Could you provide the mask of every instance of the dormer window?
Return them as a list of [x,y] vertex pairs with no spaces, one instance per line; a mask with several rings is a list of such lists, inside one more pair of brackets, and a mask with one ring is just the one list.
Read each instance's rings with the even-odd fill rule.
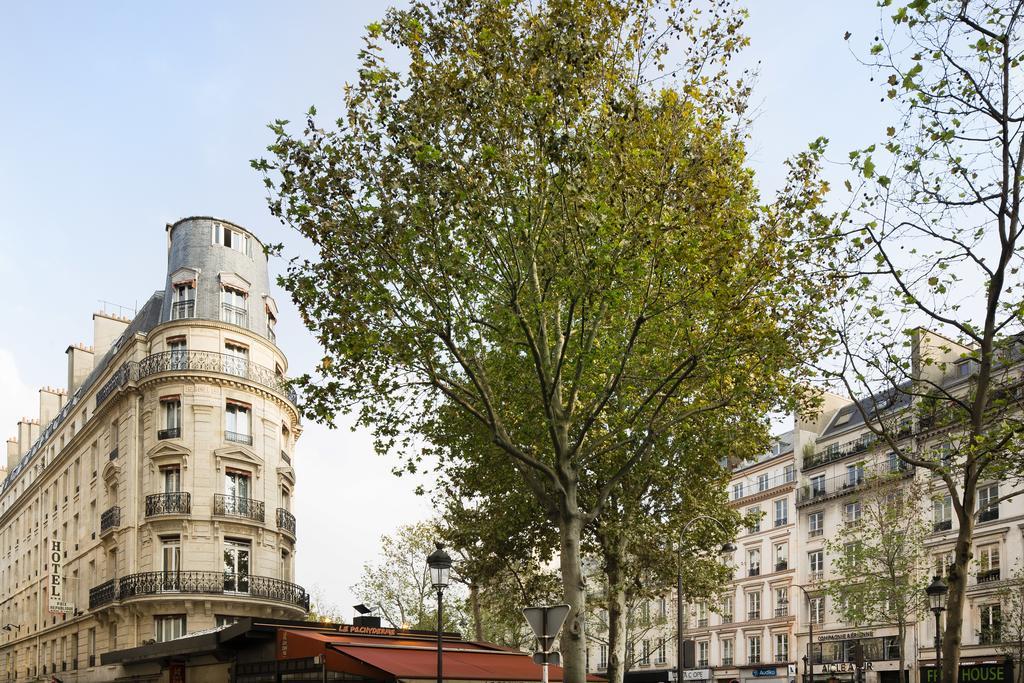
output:
[[171,319],[175,320],[194,317],[195,313],[195,283],[191,281],[174,284],[172,294]]
[[248,313],[246,305],[247,296],[243,291],[227,286],[223,286],[222,292],[221,321],[237,325],[243,327],[248,327]]
[[976,372],[978,365],[977,361],[973,359],[967,359],[956,362],[955,366],[955,371],[954,373],[956,378],[965,378]]

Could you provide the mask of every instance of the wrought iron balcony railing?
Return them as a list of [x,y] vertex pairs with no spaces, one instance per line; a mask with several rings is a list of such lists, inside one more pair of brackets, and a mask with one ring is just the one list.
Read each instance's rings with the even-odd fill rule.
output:
[[195,317],[195,300],[184,300],[183,301],[173,302],[171,306],[171,319],[175,320]]
[[180,438],[181,434],[181,427],[173,427],[165,429],[158,430],[157,435],[158,440],[170,439],[175,438]]
[[171,593],[246,596],[290,604],[307,611],[309,607],[309,596],[302,587],[283,580],[246,574],[210,571],[176,571],[172,572],[146,572],[129,575],[100,584],[90,590],[90,609],[95,609],[114,602],[126,600],[139,596],[160,595]]
[[997,505],[985,508],[978,512],[977,517],[977,522],[985,522],[995,520],[999,518],[999,509]]
[[111,450],[108,457],[112,461],[117,459],[119,455],[119,450],[116,446],[115,448]]
[[225,322],[243,327],[248,328],[248,311],[244,308],[224,303],[221,303],[221,320]]
[[161,515],[178,514],[190,514],[191,510],[190,492],[172,492],[148,495],[146,498],[146,517]]
[[265,509],[264,502],[243,497],[221,494],[214,494],[214,515],[240,517],[265,522]]
[[952,520],[947,520],[937,521],[933,523],[933,531],[938,532],[947,531],[952,529]]
[[101,535],[121,526],[121,512],[119,506],[113,506],[102,513],[100,520],[100,531]]
[[775,607],[774,614],[775,617],[783,617],[788,616],[789,612],[789,607],[787,603],[783,605],[779,605]]
[[1001,576],[1000,570],[998,567],[993,569],[985,570],[977,572],[976,577],[977,583],[986,583],[1000,580]]
[[287,510],[282,508],[277,508],[277,524],[278,528],[294,537],[296,536],[296,520],[293,514]]
[[730,494],[730,500],[738,500],[742,498],[764,492],[796,481],[797,475],[795,468],[773,477],[754,480],[748,480],[734,484]]
[[777,561],[775,565],[775,572],[784,571],[788,569],[788,561]]
[[290,465],[291,463],[291,459],[288,453],[283,450],[281,452],[281,460]]
[[760,610],[749,610],[747,616],[749,621],[761,620],[761,614]]
[[131,361],[125,362],[97,393],[96,401],[98,406],[117,390],[126,386],[129,381],[135,381],[157,373],[179,371],[193,371],[232,375],[270,389],[285,396],[292,404],[297,405],[298,401],[297,393],[286,378],[274,370],[252,362],[243,357],[210,351],[174,350],[153,354],[138,362]]
[[251,434],[234,432],[232,431],[225,431],[225,440],[230,442],[239,443],[252,446],[253,438]]
[[796,506],[807,505],[831,497],[839,497],[855,491],[869,484],[890,477],[905,477],[913,474],[913,468],[902,460],[881,462],[861,469],[854,470],[829,478],[819,478],[813,479],[801,486],[797,493]]

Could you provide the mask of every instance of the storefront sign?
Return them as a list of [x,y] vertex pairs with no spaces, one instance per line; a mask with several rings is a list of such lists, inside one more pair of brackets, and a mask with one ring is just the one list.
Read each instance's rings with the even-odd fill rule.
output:
[[817,636],[817,640],[820,642],[830,641],[853,640],[872,637],[874,635],[874,631],[859,631],[855,632],[851,632],[828,634],[822,634]]
[[710,669],[691,669],[689,670],[683,670],[682,673],[681,680],[686,681],[710,680]]
[[[852,662],[838,662],[836,663],[827,663],[818,665],[814,665],[813,670],[814,674],[821,673],[825,673],[829,674],[836,673],[856,673],[856,665]],[[870,671],[874,669],[873,662],[869,661],[864,661],[864,667],[865,671]]]
[[760,668],[756,668],[751,671],[751,676],[755,678],[773,678],[777,676],[777,669],[774,667],[762,667]]
[[338,626],[338,632],[343,633],[347,633],[368,635],[391,636],[397,635],[397,629],[385,627],[376,627],[342,624]]
[[[1013,679],[1011,662],[993,662],[989,663],[969,664],[961,664],[959,670],[959,683],[1010,683]],[[938,670],[933,666],[926,666],[921,668],[921,683],[938,683],[939,679]]]
[[50,574],[48,600],[48,611],[53,614],[63,614],[71,611],[70,606],[66,604],[64,599],[63,558],[63,541],[54,539],[50,543],[49,555],[44,561],[48,560],[50,567]]

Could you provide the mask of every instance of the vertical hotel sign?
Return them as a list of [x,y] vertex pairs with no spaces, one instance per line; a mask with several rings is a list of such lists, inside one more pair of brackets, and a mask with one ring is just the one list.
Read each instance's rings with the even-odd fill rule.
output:
[[51,539],[48,560],[50,567],[50,577],[48,599],[48,611],[53,614],[63,614],[70,611],[65,601],[63,570],[63,540]]

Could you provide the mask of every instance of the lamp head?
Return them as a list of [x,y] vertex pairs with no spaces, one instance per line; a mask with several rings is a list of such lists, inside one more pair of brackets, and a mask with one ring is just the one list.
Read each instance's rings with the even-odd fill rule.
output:
[[451,557],[444,551],[444,547],[442,543],[436,542],[436,550],[427,557],[427,565],[430,572],[431,583],[435,589],[441,590],[445,588],[449,585],[450,577],[450,570],[452,563]]
[[931,609],[935,612],[939,612],[945,609],[946,598],[948,593],[948,587],[940,575],[935,575],[932,581],[925,590],[928,597]]

